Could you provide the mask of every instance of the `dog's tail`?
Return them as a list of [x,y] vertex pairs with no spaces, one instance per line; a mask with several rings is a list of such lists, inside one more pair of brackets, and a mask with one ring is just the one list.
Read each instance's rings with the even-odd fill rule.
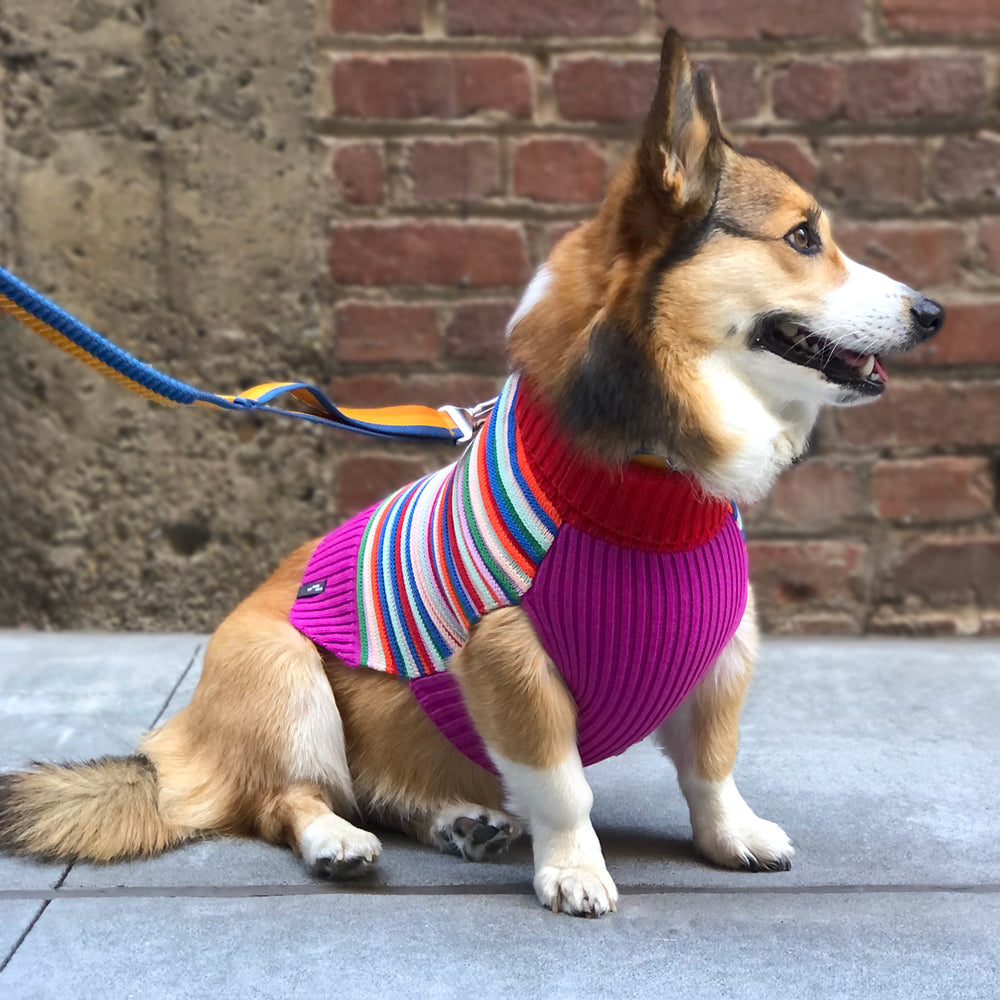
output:
[[155,767],[144,755],[105,757],[87,762],[57,765],[35,763],[31,770],[0,775],[0,848],[20,854],[32,855],[51,860],[87,860],[103,862],[150,856],[182,843],[191,833],[166,821],[158,805],[158,785]]

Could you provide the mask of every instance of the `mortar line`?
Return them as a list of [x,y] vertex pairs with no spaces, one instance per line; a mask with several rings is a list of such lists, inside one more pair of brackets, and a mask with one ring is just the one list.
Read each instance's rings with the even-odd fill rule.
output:
[[[532,890],[528,881],[491,884],[338,886],[329,884],[196,886],[192,885],[138,887],[118,886],[102,888],[60,888],[61,881],[52,889],[37,890],[27,889],[0,890],[0,901],[32,899],[44,901],[42,909],[55,899],[209,898],[228,899],[266,897],[340,896],[346,895],[402,897],[407,896],[530,896]],[[619,893],[624,896],[717,895],[753,896],[758,895],[904,895],[927,894],[991,895],[1000,894],[1000,883],[939,883],[915,884],[870,884],[737,887],[715,886],[619,885]]]

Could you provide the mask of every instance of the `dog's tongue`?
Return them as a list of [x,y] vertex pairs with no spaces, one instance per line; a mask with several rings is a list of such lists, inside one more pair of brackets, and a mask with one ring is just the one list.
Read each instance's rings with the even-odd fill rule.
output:
[[874,363],[873,373],[877,375],[884,383],[888,381],[888,375],[878,356],[865,354],[852,351],[846,348],[839,347],[834,350],[834,355],[852,367],[859,369],[863,368],[866,364],[870,356],[873,357]]

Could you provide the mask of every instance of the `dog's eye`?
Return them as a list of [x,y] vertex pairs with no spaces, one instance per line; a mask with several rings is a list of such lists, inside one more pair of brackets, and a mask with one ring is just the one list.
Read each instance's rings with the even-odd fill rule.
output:
[[817,253],[821,246],[819,237],[808,223],[801,223],[786,234],[785,239],[795,250],[803,254]]

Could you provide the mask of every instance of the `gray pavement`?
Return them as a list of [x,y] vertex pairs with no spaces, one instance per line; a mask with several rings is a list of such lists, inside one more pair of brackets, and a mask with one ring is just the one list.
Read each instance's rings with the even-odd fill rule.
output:
[[[991,998],[1000,997],[1000,795],[1000,641],[768,640],[749,698],[736,777],[757,812],[784,825],[797,846],[791,872],[753,875],[715,870],[693,855],[685,808],[668,765],[648,742],[588,771],[595,793],[595,822],[622,896],[619,913],[595,922],[553,916],[536,905],[530,887],[530,851],[525,843],[497,862],[475,865],[438,855],[386,832],[379,874],[370,882],[337,888],[310,879],[290,852],[240,840],[203,841],[146,863],[60,866],[0,857],[0,998],[95,997],[463,997],[480,992],[511,997],[789,998]],[[26,761],[130,752],[141,732],[184,705],[196,680],[203,637],[0,633],[0,770]]]

